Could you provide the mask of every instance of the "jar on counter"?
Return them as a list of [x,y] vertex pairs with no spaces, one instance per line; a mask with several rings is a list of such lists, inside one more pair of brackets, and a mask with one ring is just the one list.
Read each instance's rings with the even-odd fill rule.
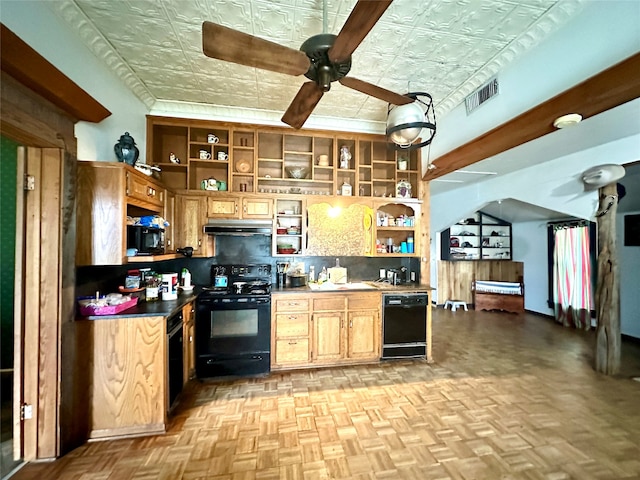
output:
[[146,288],[145,292],[146,296],[146,300],[147,302],[159,300],[159,289],[161,282],[161,277],[154,275],[148,275],[146,278]]

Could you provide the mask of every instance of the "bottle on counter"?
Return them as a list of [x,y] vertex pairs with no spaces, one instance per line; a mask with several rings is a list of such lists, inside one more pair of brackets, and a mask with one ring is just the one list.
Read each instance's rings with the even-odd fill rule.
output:
[[327,271],[324,265],[321,271],[318,275],[318,284],[321,284],[327,281]]
[[191,275],[190,271],[186,268],[183,268],[181,272],[182,282],[182,286],[188,288],[192,287],[191,286]]
[[314,283],[315,279],[315,267],[313,266],[309,266],[309,270],[308,279],[309,283]]

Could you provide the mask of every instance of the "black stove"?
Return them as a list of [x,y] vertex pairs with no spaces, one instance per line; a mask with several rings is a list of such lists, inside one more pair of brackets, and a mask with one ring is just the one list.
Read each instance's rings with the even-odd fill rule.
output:
[[251,264],[247,265],[212,265],[211,270],[211,284],[203,289],[196,302],[196,373],[199,378],[205,378],[225,376],[247,376],[267,374],[270,370],[270,297],[272,280],[271,276],[272,268],[267,264]]
[[228,298],[240,298],[246,296],[262,296],[271,294],[272,279],[271,274],[271,265],[267,264],[253,264],[249,265],[211,265],[211,282],[209,286],[203,288],[204,295],[213,296],[224,296]]

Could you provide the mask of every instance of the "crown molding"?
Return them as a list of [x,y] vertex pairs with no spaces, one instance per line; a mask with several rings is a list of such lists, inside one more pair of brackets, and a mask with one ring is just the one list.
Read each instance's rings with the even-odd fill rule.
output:
[[94,55],[110,69],[132,92],[138,98],[149,108],[155,103],[156,99],[145,86],[108,41],[104,37],[73,0],[57,0],[55,1],[44,2],[54,13],[66,23],[70,30],[77,34]]

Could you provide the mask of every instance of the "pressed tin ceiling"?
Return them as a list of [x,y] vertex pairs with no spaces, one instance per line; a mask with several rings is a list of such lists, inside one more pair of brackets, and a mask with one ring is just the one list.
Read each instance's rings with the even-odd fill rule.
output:
[[[323,0],[57,0],[47,3],[85,43],[150,109],[170,109],[178,115],[197,111],[211,114],[233,108],[258,110],[275,120],[279,119],[306,78],[279,74],[208,58],[202,52],[202,22],[207,20],[296,49],[308,38],[323,31]],[[442,116],[462,102],[465,97],[497,73],[506,65],[556,30],[580,10],[581,0],[395,0],[354,53],[350,75],[396,92],[423,91],[433,95],[437,115]],[[346,88],[335,82],[310,117],[334,117],[384,123],[386,118],[387,103]],[[354,5],[356,0],[327,0],[328,33],[338,34]]]

